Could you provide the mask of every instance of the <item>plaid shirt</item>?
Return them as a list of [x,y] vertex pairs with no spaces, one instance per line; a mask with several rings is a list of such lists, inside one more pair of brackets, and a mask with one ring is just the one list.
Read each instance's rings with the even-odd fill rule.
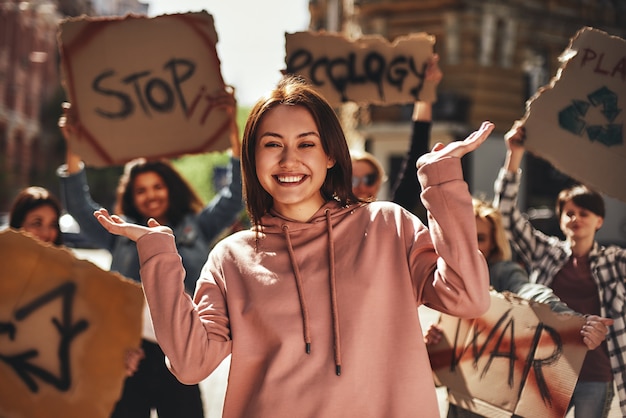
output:
[[[531,281],[549,286],[556,275],[570,258],[572,251],[568,243],[556,237],[547,235],[533,228],[526,216],[521,213],[517,207],[517,201],[521,170],[513,174],[502,168],[495,183],[494,206],[499,208],[503,216],[503,222],[513,246],[528,267]],[[604,247],[595,242],[589,255],[589,259],[592,276],[597,286],[601,307],[601,316],[614,319],[614,324],[609,329],[607,340],[612,371],[617,388],[622,415],[626,417],[626,313],[625,309],[626,289],[626,249],[616,246]]]

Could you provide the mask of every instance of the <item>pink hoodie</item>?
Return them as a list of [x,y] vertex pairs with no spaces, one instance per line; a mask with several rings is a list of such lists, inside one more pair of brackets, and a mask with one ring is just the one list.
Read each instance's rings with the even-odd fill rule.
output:
[[306,224],[270,214],[263,217],[263,231],[258,238],[254,231],[241,231],[221,241],[210,254],[197,286],[193,302],[183,291],[184,272],[171,234],[151,233],[138,240],[143,284],[159,343],[167,356],[170,368],[182,383],[197,383],[207,377],[227,355],[232,353],[223,417],[262,417],[281,418],[346,417],[371,418],[439,417],[434,384],[417,311],[420,304],[460,317],[478,317],[489,308],[489,280],[486,262],[477,247],[475,221],[470,196],[457,158],[447,158],[420,168],[419,176],[424,190],[422,197],[429,212],[429,228],[399,206],[386,201],[340,208],[336,202],[328,202]]

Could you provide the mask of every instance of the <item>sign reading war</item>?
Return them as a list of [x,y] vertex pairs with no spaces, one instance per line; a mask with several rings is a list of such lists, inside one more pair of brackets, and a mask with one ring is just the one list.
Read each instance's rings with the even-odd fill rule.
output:
[[286,35],[286,73],[300,75],[308,81],[334,106],[350,101],[360,103],[381,104],[410,103],[419,100],[433,102],[436,96],[435,87],[429,83],[423,83],[427,59],[433,55],[434,36],[423,33],[413,34],[396,39],[392,44],[379,35],[368,35],[353,41],[337,34],[325,33],[300,32]]
[[562,172],[575,179],[588,185],[601,192],[626,202],[626,189],[623,185],[626,171],[626,40],[592,28],[586,27],[577,32],[561,56],[562,66],[549,85],[542,87],[527,103],[525,123],[527,137],[526,149],[545,159]]
[[135,15],[110,18],[83,17],[67,19],[61,23],[59,33],[63,83],[77,118],[76,123],[82,135],[69,145],[88,164],[94,166],[120,165],[136,157],[157,158],[227,149],[230,145],[228,137],[231,117],[225,110],[216,107],[215,95],[225,90],[216,48],[218,38],[211,15],[206,12],[164,15],[153,18]]
[[23,233],[8,229],[0,233],[0,352],[0,417],[23,418],[39,417],[56,418],[77,417],[108,418],[121,394],[126,375],[125,358],[127,350],[140,347],[143,294],[139,285],[116,274],[105,271],[87,261],[77,259],[68,249],[51,246]]
[[580,335],[580,330],[585,321],[584,316],[552,313],[548,305],[526,301],[507,293],[491,292],[491,307],[485,315],[475,319],[462,319],[442,314],[439,324],[445,334],[439,344],[427,347],[435,377],[448,388],[450,402],[462,408],[484,416],[507,416],[555,418],[564,416],[587,350]]

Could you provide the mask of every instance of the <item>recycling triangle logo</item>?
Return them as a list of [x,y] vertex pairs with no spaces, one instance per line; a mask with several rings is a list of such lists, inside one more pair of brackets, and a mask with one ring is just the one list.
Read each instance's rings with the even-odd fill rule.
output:
[[[618,97],[617,94],[606,87],[603,87],[587,95],[588,101],[582,100],[573,100],[571,105],[565,108],[559,112],[559,126],[564,129],[577,135],[582,136],[585,131],[592,142],[597,141],[607,146],[618,145],[623,144],[623,125],[619,124],[613,123],[616,118],[621,111],[617,106]],[[598,107],[608,122],[604,125],[587,125],[584,117],[591,106]]]

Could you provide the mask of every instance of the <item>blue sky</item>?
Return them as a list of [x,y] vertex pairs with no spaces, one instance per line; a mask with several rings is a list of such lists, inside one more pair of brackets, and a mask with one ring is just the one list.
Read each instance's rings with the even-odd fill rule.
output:
[[222,66],[221,70],[225,82],[235,86],[238,103],[244,106],[252,105],[266,92],[272,89],[280,77],[280,70],[284,68],[284,34],[307,30],[309,21],[308,0],[153,0],[143,1],[149,4],[149,15],[154,16],[171,13],[181,13],[205,10],[213,16],[219,39],[217,47]]

